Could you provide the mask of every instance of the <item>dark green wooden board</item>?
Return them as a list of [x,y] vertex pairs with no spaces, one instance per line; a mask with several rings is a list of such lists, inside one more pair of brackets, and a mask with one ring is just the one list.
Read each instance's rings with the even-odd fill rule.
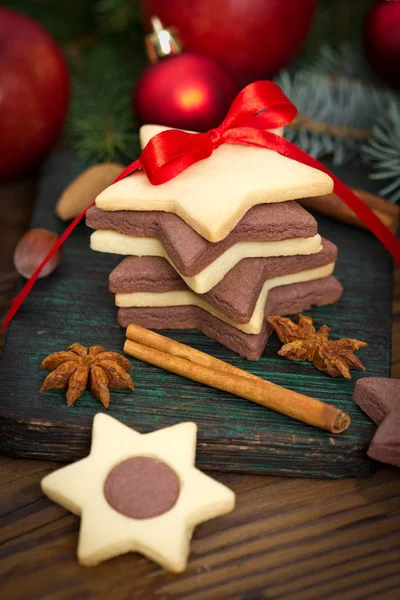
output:
[[[197,465],[211,469],[320,477],[362,476],[374,471],[374,464],[365,453],[376,426],[352,402],[353,387],[360,373],[355,372],[352,381],[332,379],[307,364],[289,362],[277,356],[278,342],[272,338],[259,362],[248,362],[196,331],[172,331],[170,336],[281,385],[329,402],[349,413],[353,421],[346,433],[336,436],[300,423],[247,401],[184,379],[133,359],[135,392],[114,391],[108,413],[144,433],[182,421],[195,421],[199,427]],[[52,276],[38,282],[9,328],[4,354],[0,362],[0,451],[10,455],[71,461],[85,455],[89,450],[91,426],[94,414],[102,409],[87,391],[72,409],[65,406],[63,392],[37,393],[46,374],[39,367],[43,357],[76,341],[89,345],[100,344],[111,350],[122,352],[124,332],[116,323],[116,310],[107,286],[108,274],[121,258],[92,252],[89,248],[89,230],[81,223],[65,245],[62,263]],[[312,314],[317,325],[327,324],[333,328],[333,338],[354,337],[367,341],[370,345],[358,354],[368,369],[366,375],[390,376],[391,301],[392,273],[391,260],[379,242],[368,233],[319,217],[320,232],[340,247],[336,274],[346,288],[343,298],[335,305],[313,309]],[[66,154],[58,154],[49,161],[45,170],[32,226],[42,226],[61,232],[65,226],[53,216],[55,202],[60,192],[74,174],[74,160]],[[350,185],[367,186],[362,173],[354,171],[340,173]]]

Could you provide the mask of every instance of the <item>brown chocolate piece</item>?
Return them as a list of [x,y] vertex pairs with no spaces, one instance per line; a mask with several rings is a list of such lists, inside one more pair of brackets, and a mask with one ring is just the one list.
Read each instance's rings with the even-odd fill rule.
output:
[[400,467],[400,410],[392,410],[385,418],[378,428],[367,452],[368,456],[380,462]]
[[384,420],[391,410],[400,410],[400,380],[398,379],[371,377],[367,377],[358,380],[355,387],[353,395],[353,399],[364,412],[378,425]]
[[[197,328],[206,335],[249,360],[255,360],[259,359],[272,332],[272,326],[265,322],[262,331],[256,335],[246,333],[222,321],[200,308],[193,306],[176,306],[172,307],[144,307],[118,308],[118,322],[125,329],[131,322],[150,329],[178,329]],[[313,306],[320,306],[336,302],[342,294],[343,288],[335,277],[331,276],[321,279],[278,287],[273,289],[269,292],[265,308],[265,317],[277,314],[286,315],[302,312],[309,309]]]
[[[335,262],[337,255],[337,248],[333,243],[327,240],[323,240],[323,250],[314,255],[243,259],[211,290],[200,297],[228,317],[238,323],[247,323],[253,314],[257,301],[265,281],[277,277],[320,267]],[[174,290],[185,290],[189,288],[170,264],[165,259],[157,257],[126,257],[111,273],[109,279],[110,291],[114,293],[141,292],[166,292]],[[245,289],[247,293],[237,293]]]
[[86,224],[93,229],[108,229],[132,236],[158,238],[178,270],[185,276],[194,276],[200,272],[228,249],[239,242],[274,241],[296,238],[314,237],[318,232],[316,220],[295,201],[281,203],[263,204],[251,208],[227,237],[216,243],[211,243],[194,231],[188,224],[175,214],[158,211],[103,211],[95,206],[89,209],[86,215]]
[[175,472],[166,464],[153,458],[145,456],[137,456],[125,460],[115,466],[109,474],[104,485],[104,495],[109,504],[117,511],[133,519],[148,519],[163,514],[172,508],[175,504],[179,495],[179,480]]

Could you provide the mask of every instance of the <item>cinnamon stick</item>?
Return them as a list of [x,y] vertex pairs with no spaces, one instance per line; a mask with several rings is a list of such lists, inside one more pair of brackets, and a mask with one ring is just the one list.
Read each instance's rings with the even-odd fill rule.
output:
[[186,359],[193,363],[197,364],[204,367],[259,381],[260,378],[208,354],[159,334],[142,327],[135,324],[130,324],[126,331],[126,336],[129,340],[138,342],[152,348],[174,356]]
[[[337,195],[332,193],[328,195],[305,198],[296,201],[305,208],[325,215],[350,225],[364,229],[369,229],[359,218]],[[370,207],[376,215],[393,233],[397,232],[399,221],[399,207],[377,195],[357,189],[351,190]]]
[[[245,398],[300,421],[329,431],[333,433],[340,433],[347,429],[350,423],[350,417],[345,413],[328,404],[287,389],[233,367],[219,360],[202,353],[203,357],[199,359],[199,351],[171,340],[161,342],[147,333],[143,335],[136,327],[129,329],[129,335],[133,336],[137,341],[127,339],[124,346],[124,352],[138,359],[205,385],[226,391],[234,395]],[[166,352],[146,344],[164,345]],[[203,365],[207,363],[216,366],[226,365],[221,369]],[[192,357],[200,361],[196,362],[191,360]],[[158,338],[163,338],[157,334],[154,334]],[[181,357],[185,351],[185,358]]]

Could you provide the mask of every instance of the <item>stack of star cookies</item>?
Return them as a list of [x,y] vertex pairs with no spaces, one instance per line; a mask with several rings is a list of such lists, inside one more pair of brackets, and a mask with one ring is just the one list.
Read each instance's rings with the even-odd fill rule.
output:
[[[198,162],[169,182],[156,186],[150,184],[145,174],[140,172],[110,186],[96,198],[96,205],[87,212],[87,226],[95,230],[91,237],[91,249],[127,256],[110,275],[109,286],[118,307],[118,321],[122,327],[135,323],[151,329],[198,328],[205,334],[248,359],[258,360],[272,331],[265,319],[271,315],[286,315],[337,301],[342,293],[341,284],[332,276],[337,255],[337,247],[319,235],[315,219],[294,200],[302,198],[332,193],[333,182],[328,175],[269,150],[250,146],[223,144],[208,159]],[[141,129],[142,147],[164,127],[146,126]]]

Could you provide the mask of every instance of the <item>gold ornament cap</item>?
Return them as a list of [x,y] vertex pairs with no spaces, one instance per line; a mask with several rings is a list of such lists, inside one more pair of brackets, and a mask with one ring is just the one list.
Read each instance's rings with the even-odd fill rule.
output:
[[152,32],[145,36],[145,44],[150,63],[155,64],[162,58],[173,55],[179,55],[183,50],[183,44],[178,29],[174,27],[164,28],[164,27],[161,21],[157,16],[153,16],[150,20]]

